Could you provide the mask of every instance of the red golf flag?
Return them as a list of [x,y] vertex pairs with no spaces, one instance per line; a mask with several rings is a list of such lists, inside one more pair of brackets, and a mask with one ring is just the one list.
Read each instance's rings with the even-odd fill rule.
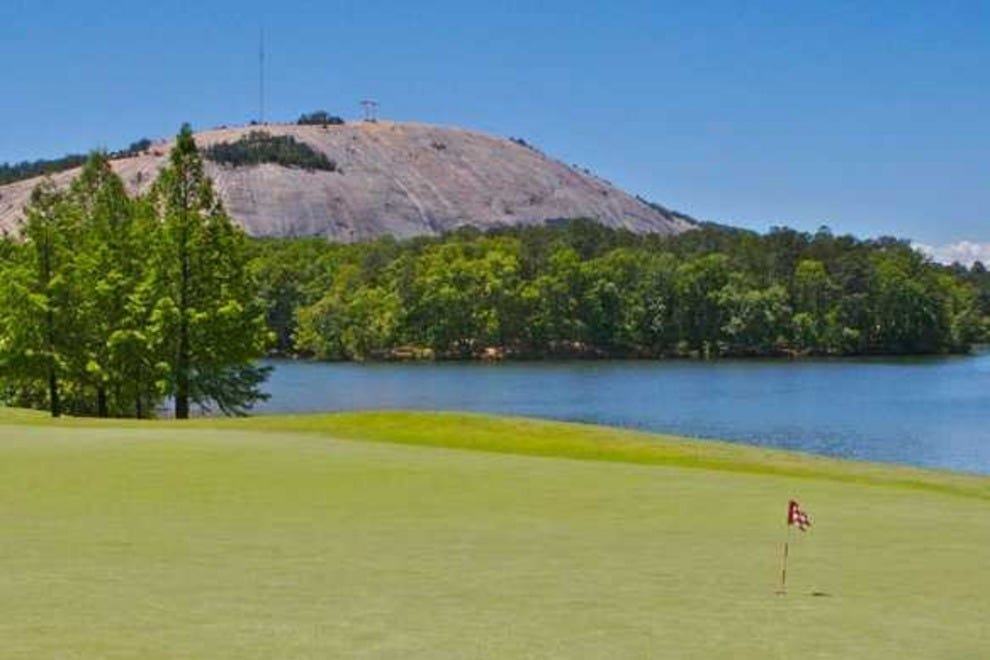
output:
[[807,513],[801,510],[797,501],[789,500],[787,525],[797,525],[801,531],[806,531],[811,525],[811,521]]

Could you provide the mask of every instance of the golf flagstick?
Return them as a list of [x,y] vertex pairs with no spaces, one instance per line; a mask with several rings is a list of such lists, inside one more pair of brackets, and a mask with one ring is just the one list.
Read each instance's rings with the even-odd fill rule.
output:
[[806,531],[811,525],[810,517],[803,511],[799,507],[798,501],[790,500],[788,505],[787,522],[787,533],[783,547],[783,551],[781,577],[781,587],[777,594],[786,595],[786,587],[787,565],[792,528],[793,526],[797,526],[802,532]]
[[789,551],[789,544],[791,537],[791,524],[788,522],[785,540],[783,546],[782,566],[781,571],[781,580],[780,589],[778,593],[783,595],[786,594],[786,586],[787,566]]

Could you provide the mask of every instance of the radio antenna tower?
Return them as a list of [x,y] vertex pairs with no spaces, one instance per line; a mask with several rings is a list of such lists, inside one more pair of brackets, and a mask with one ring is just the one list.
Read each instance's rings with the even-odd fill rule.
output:
[[373,123],[377,121],[377,114],[379,103],[373,100],[362,100],[360,104],[364,112],[364,121]]
[[264,124],[265,122],[265,55],[264,28],[261,27],[259,33],[259,123]]

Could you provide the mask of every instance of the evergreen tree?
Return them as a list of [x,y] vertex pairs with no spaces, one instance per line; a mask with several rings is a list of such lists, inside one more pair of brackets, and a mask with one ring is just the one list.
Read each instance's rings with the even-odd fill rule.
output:
[[132,206],[121,180],[113,171],[106,153],[96,152],[89,157],[80,174],[71,185],[68,199],[80,222],[79,241],[76,246],[78,298],[80,302],[78,312],[82,318],[82,333],[76,349],[80,366],[78,378],[86,387],[95,391],[95,413],[101,417],[111,416],[111,407],[115,415],[124,415],[131,402],[122,400],[123,390],[129,386],[127,357],[115,350],[111,338],[120,331],[131,313],[132,296],[139,286],[143,275],[143,243],[151,236],[135,233]]
[[47,408],[55,418],[63,413],[63,378],[69,373],[79,327],[75,302],[72,298],[74,271],[73,246],[77,233],[64,196],[50,180],[44,180],[32,193],[21,229],[24,244],[20,250],[11,251],[3,269],[0,291],[0,362],[14,403]]
[[248,252],[245,234],[231,222],[214,193],[211,180],[204,173],[203,162],[188,124],[180,131],[167,168],[162,171],[151,192],[151,203],[159,223],[155,244],[154,282],[157,299],[152,317],[162,336],[162,347],[168,368],[167,391],[175,399],[175,417],[188,418],[192,403],[208,408],[215,403],[225,414],[241,414],[264,395],[258,390],[268,371],[253,363],[262,353],[268,337],[262,309],[257,305],[247,266]]

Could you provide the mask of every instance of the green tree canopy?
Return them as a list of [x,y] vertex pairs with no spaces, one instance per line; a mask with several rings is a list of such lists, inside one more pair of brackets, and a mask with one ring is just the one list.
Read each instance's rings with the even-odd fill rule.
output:
[[153,316],[163,335],[164,360],[168,365],[167,393],[175,399],[175,417],[188,418],[191,404],[207,407],[215,405],[227,414],[240,414],[264,396],[259,388],[268,371],[254,364],[268,339],[262,308],[257,304],[247,262],[248,254],[245,234],[233,224],[213,190],[212,182],[204,173],[203,162],[188,124],[178,134],[167,168],[162,171],[151,192],[151,203],[157,219],[153,273],[156,300]]

